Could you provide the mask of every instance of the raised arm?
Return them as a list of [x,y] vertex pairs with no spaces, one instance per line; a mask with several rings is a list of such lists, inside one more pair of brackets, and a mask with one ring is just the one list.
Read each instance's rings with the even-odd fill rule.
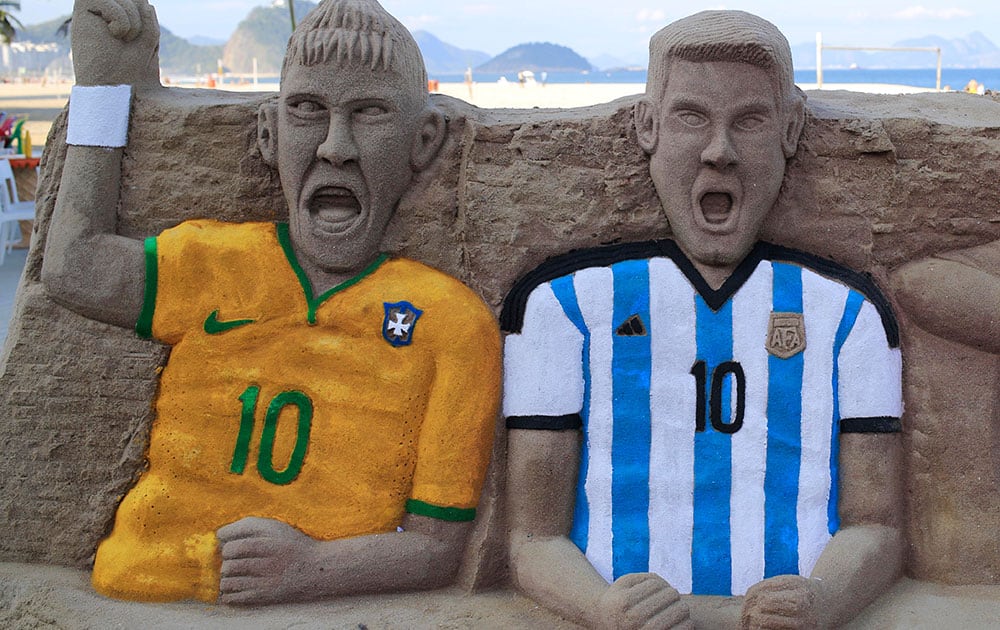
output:
[[71,96],[67,154],[43,262],[42,280],[51,299],[87,317],[125,327],[134,327],[142,307],[145,274],[143,242],[116,235],[117,209],[120,199],[121,165],[131,92],[158,89],[158,53],[159,29],[154,10],[146,0],[76,0],[72,24],[72,48],[77,84]]

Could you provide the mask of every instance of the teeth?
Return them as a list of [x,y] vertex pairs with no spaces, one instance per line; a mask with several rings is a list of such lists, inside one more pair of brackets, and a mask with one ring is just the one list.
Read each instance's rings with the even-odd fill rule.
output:
[[358,216],[358,212],[355,211],[348,208],[323,208],[317,211],[317,217],[321,220],[326,222],[335,223],[350,220]]
[[701,199],[700,203],[702,212],[705,219],[708,223],[722,223],[726,221],[729,216],[732,209],[732,196],[726,193],[707,193]]

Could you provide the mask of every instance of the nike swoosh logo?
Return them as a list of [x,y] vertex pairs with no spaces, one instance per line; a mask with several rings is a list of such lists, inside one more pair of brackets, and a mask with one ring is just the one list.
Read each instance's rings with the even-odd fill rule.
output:
[[244,319],[221,321],[218,318],[218,310],[211,313],[206,319],[204,323],[204,331],[208,334],[219,334],[238,327],[253,323],[256,320],[250,319]]

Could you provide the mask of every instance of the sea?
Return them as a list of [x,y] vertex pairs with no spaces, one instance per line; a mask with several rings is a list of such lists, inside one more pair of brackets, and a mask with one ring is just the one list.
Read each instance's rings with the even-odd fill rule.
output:
[[[825,68],[823,72],[823,83],[872,83],[895,84],[931,88],[936,87],[936,69],[873,69],[859,68],[845,69]],[[643,70],[626,70],[579,72],[554,72],[546,73],[536,72],[534,77],[537,82],[559,83],[646,83],[647,72]],[[942,87],[947,86],[954,90],[961,90],[973,79],[990,89],[1000,90],[1000,68],[942,68]],[[480,83],[496,82],[502,77],[511,82],[517,82],[517,73],[498,74],[473,72],[473,80]],[[817,82],[816,71],[811,69],[795,71],[795,82],[802,84],[813,84]],[[444,83],[460,83],[464,81],[463,73],[450,74],[433,74],[429,77]]]

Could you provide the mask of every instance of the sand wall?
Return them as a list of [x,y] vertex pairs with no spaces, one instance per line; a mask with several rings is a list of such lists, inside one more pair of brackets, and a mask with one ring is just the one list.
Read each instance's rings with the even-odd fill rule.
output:
[[[39,219],[0,367],[0,533],[0,560],[88,567],[98,540],[107,532],[118,501],[142,469],[158,368],[166,358],[166,349],[121,330],[91,322],[50,303],[39,284],[39,269],[63,160],[64,118],[59,118],[47,145],[37,203]],[[631,122],[632,96],[604,105],[568,110],[485,110],[446,96],[433,97],[449,117],[449,138],[440,158],[402,203],[385,248],[424,261],[464,280],[497,309],[515,279],[548,257],[575,248],[668,235]],[[825,256],[870,274],[892,298],[888,273],[903,263],[939,252],[1000,239],[1000,102],[959,93],[888,97],[825,91],[811,94],[809,120],[779,205],[766,225],[766,239]],[[909,573],[917,578],[953,583],[1000,584],[1000,485],[995,458],[1000,449],[1000,358],[932,337],[911,324],[902,316],[905,363]],[[120,233],[142,237],[189,218],[210,217],[233,221],[281,220],[286,213],[276,180],[254,147],[256,108],[268,95],[172,89],[138,99],[125,162]],[[499,438],[477,529],[463,572],[462,585],[472,588],[502,580],[505,573],[503,505],[504,440]]]

